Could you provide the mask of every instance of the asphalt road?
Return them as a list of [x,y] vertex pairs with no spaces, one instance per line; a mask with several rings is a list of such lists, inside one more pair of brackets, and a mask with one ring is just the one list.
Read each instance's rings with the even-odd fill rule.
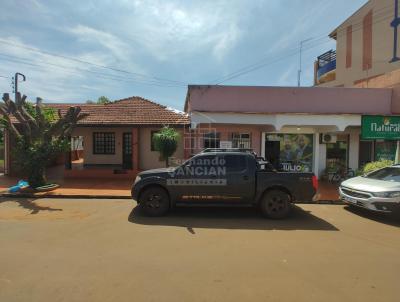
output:
[[63,199],[19,200],[2,199],[0,203],[0,301],[86,301],[316,301],[399,301],[400,259],[400,221],[359,211],[352,211],[341,205],[303,205],[294,209],[292,217],[282,222],[262,219],[256,210],[248,209],[180,209],[164,218],[149,218],[141,216],[134,203],[127,200],[67,200]]

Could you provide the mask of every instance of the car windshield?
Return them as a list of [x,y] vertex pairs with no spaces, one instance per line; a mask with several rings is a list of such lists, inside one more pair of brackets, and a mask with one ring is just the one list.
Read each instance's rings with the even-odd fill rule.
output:
[[400,182],[400,168],[394,167],[388,167],[373,172],[365,176],[367,178],[369,178],[379,180],[389,181]]

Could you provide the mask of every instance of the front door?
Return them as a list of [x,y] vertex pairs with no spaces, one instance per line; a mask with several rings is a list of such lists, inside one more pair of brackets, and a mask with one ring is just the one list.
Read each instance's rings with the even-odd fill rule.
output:
[[123,155],[122,153],[123,163],[123,169],[131,169],[133,168],[132,159],[132,133],[128,132],[127,133],[123,133],[123,144],[122,149]]

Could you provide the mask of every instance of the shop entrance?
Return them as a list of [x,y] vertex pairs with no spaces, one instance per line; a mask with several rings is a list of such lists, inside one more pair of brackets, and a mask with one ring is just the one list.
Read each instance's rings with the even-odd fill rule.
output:
[[280,141],[266,141],[265,144],[265,159],[269,162],[277,169],[279,168],[280,145]]
[[326,143],[326,169],[328,173],[346,173],[348,168],[348,153],[349,135],[337,135],[336,142],[332,143]]

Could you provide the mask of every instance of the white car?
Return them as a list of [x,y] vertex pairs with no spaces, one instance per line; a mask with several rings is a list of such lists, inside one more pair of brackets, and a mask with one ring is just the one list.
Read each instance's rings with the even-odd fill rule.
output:
[[389,213],[398,212],[400,209],[400,165],[394,165],[389,167],[383,168],[362,176],[352,178],[342,182],[339,188],[340,198],[348,204],[368,209],[373,211]]

